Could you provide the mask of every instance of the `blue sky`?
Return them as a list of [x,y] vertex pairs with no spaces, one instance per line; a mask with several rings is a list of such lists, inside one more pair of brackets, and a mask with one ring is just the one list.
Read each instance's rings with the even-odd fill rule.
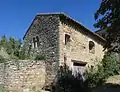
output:
[[93,25],[95,22],[94,18],[94,14],[99,7],[101,0],[0,0],[0,38],[3,35],[12,36],[18,39],[23,37],[26,31],[31,23],[33,19],[37,13],[52,12],[64,12],[66,13],[73,18],[78,21],[86,27],[93,31],[97,30],[93,27]]

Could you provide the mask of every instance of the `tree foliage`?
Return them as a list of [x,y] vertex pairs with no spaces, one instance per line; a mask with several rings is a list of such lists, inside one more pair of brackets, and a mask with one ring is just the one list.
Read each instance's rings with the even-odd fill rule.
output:
[[45,55],[38,54],[35,56],[35,60],[45,60],[45,58],[46,60]]
[[86,84],[88,84],[88,87],[95,87],[100,85],[104,83],[108,77],[113,76],[119,74],[120,70],[120,67],[117,60],[115,55],[113,54],[115,53],[106,53],[103,59],[100,63],[101,64],[99,64],[93,68],[90,68],[88,72],[87,70],[85,74],[86,80]]
[[24,45],[22,48],[21,45],[22,47],[22,42],[19,38],[19,40],[16,40],[12,37],[11,36],[8,40],[5,35],[1,37],[0,44],[0,48],[3,47],[6,51],[7,53],[10,57],[10,59],[25,59],[29,56],[27,54],[26,56]]
[[0,43],[0,47],[4,47],[7,48],[7,39],[5,35],[1,37]]
[[0,86],[0,92],[5,92],[5,90],[3,86]]
[[6,62],[5,58],[4,57],[0,55],[0,63]]
[[29,59],[29,55],[27,53],[26,55],[26,50],[24,46],[25,45],[21,46],[20,50],[19,51],[19,59],[23,60],[28,59]]
[[101,4],[99,8],[95,14],[95,18],[96,22],[94,25],[96,27],[102,29],[106,29],[107,33],[108,34],[106,40],[107,38],[107,43],[105,47],[106,48],[110,49],[109,50],[109,51],[120,52],[120,0],[102,0]]

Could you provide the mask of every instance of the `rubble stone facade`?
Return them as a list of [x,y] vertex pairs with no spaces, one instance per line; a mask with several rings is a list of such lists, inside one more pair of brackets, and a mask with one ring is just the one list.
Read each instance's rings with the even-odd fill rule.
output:
[[3,88],[4,90],[4,92],[37,92],[42,91],[44,86],[45,86],[46,70],[45,64],[44,62],[46,61],[35,61],[25,60],[22,60],[18,61],[11,61],[3,63],[0,64],[0,88]]
[[30,51],[30,55],[34,55],[33,56],[37,54],[38,53],[42,55],[45,55],[45,57],[48,61],[50,60],[54,61],[58,61],[59,55],[59,28],[58,30],[59,26],[58,28],[59,24],[59,17],[57,16],[52,16],[47,15],[43,16],[36,16],[33,23],[31,25],[28,30],[28,31],[25,36],[24,39],[25,46],[28,52],[28,55]]
[[[59,45],[60,49],[59,51],[60,55],[60,64],[63,64],[65,62],[65,58],[66,58],[66,62],[69,66],[73,67],[73,65],[74,62],[71,61],[77,61],[82,63],[86,62],[86,64],[90,65],[95,63],[96,58],[97,59],[101,60],[104,55],[103,47],[105,43],[101,41],[100,40],[95,38],[94,35],[92,35],[88,33],[84,33],[84,30],[80,28],[78,29],[76,29],[74,25],[69,25],[68,23],[64,22],[60,22],[60,27],[59,25],[60,33],[60,41]],[[66,42],[65,43],[65,38],[66,34],[70,37],[70,41],[68,43],[70,44],[65,44]],[[94,45],[91,51],[89,45],[91,41]]]

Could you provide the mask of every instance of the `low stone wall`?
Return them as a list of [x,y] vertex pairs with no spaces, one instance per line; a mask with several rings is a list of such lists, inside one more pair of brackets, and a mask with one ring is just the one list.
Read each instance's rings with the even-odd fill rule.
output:
[[45,65],[44,61],[36,61],[20,60],[18,61],[10,61],[5,63],[1,63],[0,66],[0,86],[5,88],[5,92],[40,92],[40,90],[44,87],[45,83],[45,79],[46,73]]

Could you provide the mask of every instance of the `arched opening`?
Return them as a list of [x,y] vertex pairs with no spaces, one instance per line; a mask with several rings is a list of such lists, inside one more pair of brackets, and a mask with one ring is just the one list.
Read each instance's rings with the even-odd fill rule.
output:
[[70,35],[66,34],[65,35],[65,45],[68,45],[70,42]]
[[95,52],[95,43],[93,41],[89,41],[89,52],[94,54]]
[[39,38],[40,37],[36,36],[36,44],[37,46],[35,47],[39,47]]
[[33,48],[37,47],[36,46],[35,41],[35,37],[33,37]]

